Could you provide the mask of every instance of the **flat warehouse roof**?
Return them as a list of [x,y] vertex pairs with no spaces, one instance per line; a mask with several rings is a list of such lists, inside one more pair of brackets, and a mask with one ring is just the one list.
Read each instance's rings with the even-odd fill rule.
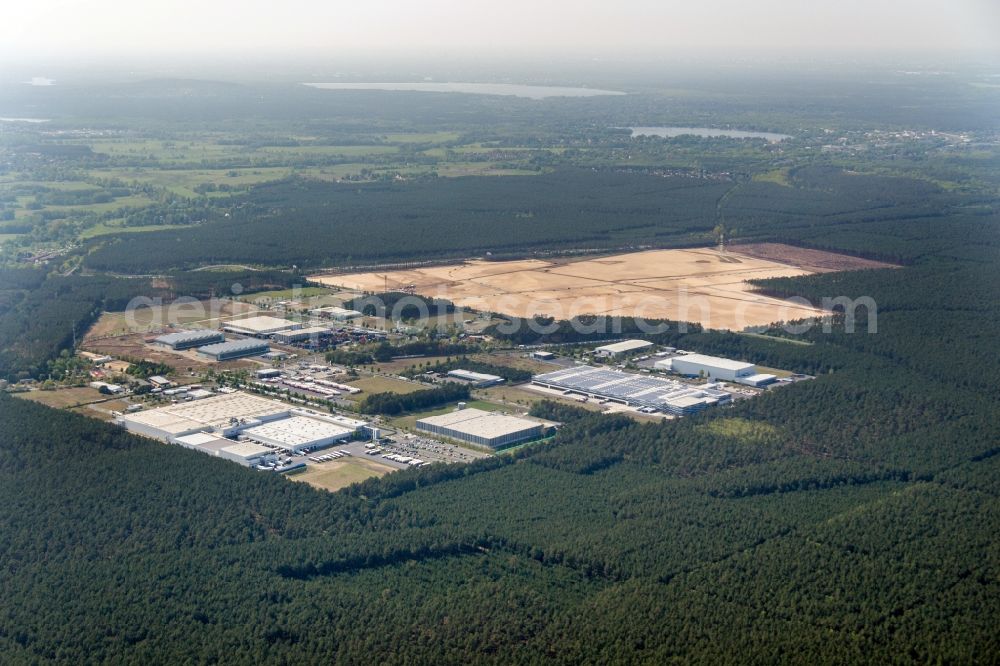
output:
[[123,422],[144,425],[148,427],[164,430],[166,434],[199,428],[225,428],[230,426],[232,420],[249,419],[287,414],[291,408],[282,403],[241,392],[221,394],[195,401],[166,406],[121,417]]
[[238,442],[221,449],[222,452],[245,459],[254,458],[274,453],[271,449],[253,442]]
[[296,448],[333,439],[338,439],[350,436],[355,430],[306,416],[297,415],[291,417],[252,427],[245,430],[240,433],[247,437],[285,448]]
[[700,398],[703,402],[728,399],[728,394],[713,385],[693,386],[670,379],[653,375],[628,373],[601,367],[587,366],[576,366],[538,375],[533,378],[533,382],[621,401],[627,404],[661,409],[667,406],[677,405],[680,398]]
[[335,306],[329,306],[310,310],[310,314],[327,314],[332,316],[349,317],[353,318],[363,316],[362,312]]
[[652,342],[642,340],[632,339],[597,347],[594,351],[604,351],[612,353],[621,353],[654,346]]
[[321,335],[331,333],[331,329],[327,326],[310,326],[310,327],[295,329],[290,329],[279,331],[273,334],[277,338],[285,338],[302,339],[307,338],[313,335]]
[[677,361],[707,366],[732,370],[741,370],[749,367],[753,367],[753,364],[719,357],[699,354],[687,354],[669,359],[672,363]]
[[236,331],[249,331],[255,334],[268,334],[284,330],[299,328],[302,325],[285,319],[262,315],[243,319],[231,320],[224,324],[225,328]]
[[181,436],[175,438],[175,442],[191,446],[199,447],[214,444],[222,443],[226,446],[232,445],[234,441],[221,438],[214,434],[205,432],[198,432],[187,435]]
[[472,381],[503,381],[502,377],[495,375],[470,371],[462,369],[455,369],[448,372],[447,375]]
[[424,418],[417,421],[417,426],[426,425],[448,428],[465,434],[487,438],[493,438],[516,433],[543,426],[542,424],[531,420],[472,408],[468,408],[444,414]]
[[199,347],[198,352],[209,355],[216,355],[228,353],[255,350],[267,351],[269,347],[267,342],[256,340],[235,340],[226,342]]
[[204,340],[215,340],[221,338],[222,334],[217,331],[205,329],[185,331],[166,334],[155,338],[155,342],[169,345],[173,345]]

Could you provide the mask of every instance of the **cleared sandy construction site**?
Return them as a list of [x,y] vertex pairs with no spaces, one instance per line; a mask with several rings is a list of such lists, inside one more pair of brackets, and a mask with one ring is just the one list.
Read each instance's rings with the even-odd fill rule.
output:
[[814,266],[809,269],[737,252],[704,248],[648,251],[584,259],[496,261],[469,261],[454,265],[421,267],[409,270],[316,276],[309,279],[329,285],[370,292],[409,290],[420,295],[447,299],[461,307],[523,317],[539,314],[565,319],[584,314],[602,314],[696,322],[708,328],[741,330],[745,327],[822,315],[819,309],[754,293],[745,281],[753,279],[807,275],[818,271]]

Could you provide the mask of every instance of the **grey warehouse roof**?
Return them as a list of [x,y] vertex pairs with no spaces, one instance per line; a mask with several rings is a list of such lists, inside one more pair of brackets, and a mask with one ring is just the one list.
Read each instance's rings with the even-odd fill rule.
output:
[[160,336],[154,340],[158,343],[172,345],[208,340],[218,339],[221,335],[218,331],[203,329],[194,330],[172,333]]
[[235,340],[201,347],[197,350],[201,353],[212,355],[217,355],[230,352],[234,352],[247,351],[253,349],[259,349],[266,352],[269,348],[268,343],[257,340]]
[[723,391],[710,385],[693,386],[662,377],[629,373],[592,366],[577,366],[534,376],[533,382],[620,400],[627,404],[663,410],[679,407],[686,407],[699,403],[710,404],[714,401],[724,401],[730,399],[730,395]]

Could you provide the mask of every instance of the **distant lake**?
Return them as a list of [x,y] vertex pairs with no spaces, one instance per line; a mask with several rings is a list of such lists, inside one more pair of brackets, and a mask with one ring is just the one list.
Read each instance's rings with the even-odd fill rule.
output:
[[44,123],[51,121],[48,119],[36,118],[18,117],[0,117],[0,122],[8,122],[31,123]]
[[632,137],[645,136],[653,136],[667,138],[690,135],[705,137],[754,138],[763,138],[769,141],[776,142],[793,137],[789,135],[775,133],[738,130],[733,130],[699,127],[684,127],[668,126],[666,127],[630,127]]
[[624,95],[624,92],[588,88],[523,85],[519,84],[415,82],[411,83],[305,83],[304,85],[322,89],[337,90],[364,90],[409,91],[515,96],[533,99],[542,99],[552,97],[589,97],[611,95]]

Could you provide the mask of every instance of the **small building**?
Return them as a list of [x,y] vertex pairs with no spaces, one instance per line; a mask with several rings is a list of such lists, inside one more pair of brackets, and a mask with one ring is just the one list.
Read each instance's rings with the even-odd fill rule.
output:
[[596,356],[602,358],[613,358],[638,352],[653,347],[653,343],[643,340],[631,339],[597,347],[594,350]]
[[541,437],[545,429],[545,424],[524,418],[495,413],[473,408],[467,408],[440,415],[427,417],[417,420],[415,425],[418,430],[481,446],[497,449],[521,442]]
[[266,338],[278,332],[302,328],[302,324],[285,319],[263,315],[228,321],[223,326],[223,330],[252,337]]
[[215,395],[212,391],[201,388],[191,390],[186,393],[186,398],[190,400],[198,400],[207,398],[211,397]]
[[237,442],[218,451],[218,456],[241,464],[248,467],[268,462],[273,463],[277,461],[277,454],[272,449],[254,442]]
[[761,373],[748,376],[743,376],[736,379],[736,382],[745,385],[757,388],[761,388],[769,385],[777,381],[777,376],[772,374],[765,374]]
[[256,377],[259,379],[267,379],[280,377],[282,374],[282,370],[275,368],[267,368],[263,369],[260,369],[255,372]]
[[256,340],[235,340],[227,342],[205,346],[198,349],[198,353],[216,361],[223,361],[259,355],[269,352],[270,348],[267,342]]
[[205,329],[184,331],[162,335],[154,339],[155,343],[169,347],[175,351],[179,351],[212,344],[224,342],[225,339],[222,333],[218,331]]
[[460,380],[471,384],[477,388],[492,386],[503,383],[505,381],[502,377],[495,375],[470,371],[462,369],[454,369],[447,372],[448,377]]
[[660,360],[654,364],[654,368],[662,370],[668,370],[681,375],[694,376],[701,376],[713,379],[729,381],[738,381],[742,378],[757,374],[755,366],[749,363],[700,354],[688,354],[686,355]]
[[214,434],[207,432],[198,431],[185,435],[170,438],[170,442],[187,448],[212,455],[217,455],[220,450],[234,444],[233,440],[226,439]]
[[363,317],[363,313],[355,310],[334,306],[329,306],[310,310],[309,314],[316,317],[325,318],[341,321],[346,321],[358,318]]
[[539,350],[531,352],[530,357],[537,360],[548,361],[554,360],[557,356],[552,352],[542,350]]
[[99,381],[94,381],[89,384],[90,387],[106,393],[115,394],[122,393],[124,390],[122,386]]
[[162,376],[156,375],[148,378],[149,383],[157,387],[162,388],[169,387],[172,383],[171,381]]
[[83,351],[79,351],[78,355],[82,358],[89,361],[95,365],[100,365],[112,360],[112,356],[98,354],[91,352]]

